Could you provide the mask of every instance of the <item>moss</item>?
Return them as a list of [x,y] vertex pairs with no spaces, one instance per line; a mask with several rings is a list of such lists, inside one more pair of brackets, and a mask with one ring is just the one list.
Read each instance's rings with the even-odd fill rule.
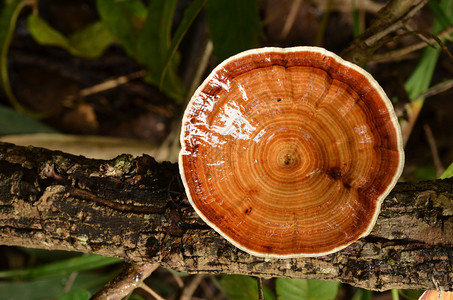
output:
[[113,164],[112,164],[116,172],[124,173],[128,173],[130,170],[132,166],[131,162],[132,156],[127,154],[123,154],[119,156],[118,156],[112,160]]
[[82,244],[86,245],[88,240],[88,236],[84,234],[79,236],[78,235],[77,240],[79,240]]

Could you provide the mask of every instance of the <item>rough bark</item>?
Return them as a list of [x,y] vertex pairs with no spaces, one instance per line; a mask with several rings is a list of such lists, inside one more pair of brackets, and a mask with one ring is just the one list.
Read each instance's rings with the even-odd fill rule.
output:
[[120,257],[129,262],[144,263],[157,263],[164,267],[192,273],[237,273],[265,277],[298,277],[339,281],[374,290],[386,290],[392,288],[412,288],[453,290],[453,180],[433,181],[414,184],[400,183],[385,200],[380,216],[372,233],[338,253],[316,258],[282,259],[268,260],[251,256],[235,248],[204,224],[198,217],[188,203],[179,180],[177,164],[158,163],[151,157],[145,155],[137,158],[123,155],[109,161],[87,159],[83,157],[32,147],[21,147],[0,143],[0,244],[49,249],[58,249]]

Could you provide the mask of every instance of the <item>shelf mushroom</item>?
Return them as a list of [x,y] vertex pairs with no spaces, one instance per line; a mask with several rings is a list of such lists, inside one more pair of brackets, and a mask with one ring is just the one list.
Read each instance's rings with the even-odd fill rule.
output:
[[427,290],[429,291],[425,291],[420,297],[419,300],[453,300],[453,292],[439,292],[435,290]]
[[179,162],[180,172],[189,201],[202,219],[235,246],[253,255],[270,258],[283,258],[326,255],[340,250],[369,233],[376,222],[382,202],[396,183],[402,171],[404,160],[402,139],[398,122],[391,103],[380,86],[367,72],[324,49],[315,47],[296,47],[292,48],[264,48],[246,51],[228,59],[215,68],[193,95],[183,116]]

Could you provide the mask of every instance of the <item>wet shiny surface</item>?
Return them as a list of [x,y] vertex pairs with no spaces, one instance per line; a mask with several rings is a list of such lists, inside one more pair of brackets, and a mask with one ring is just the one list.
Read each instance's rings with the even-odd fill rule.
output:
[[425,291],[421,297],[420,296],[419,300],[453,300],[453,292],[440,292],[433,290],[428,290],[430,291]]
[[228,60],[218,67],[195,93],[184,115],[181,139],[180,169],[189,199],[202,218],[231,242],[243,250],[256,255],[274,257],[308,256],[326,254],[342,248],[366,234],[375,222],[381,201],[395,183],[400,174],[403,161],[401,139],[397,122],[390,103],[380,88],[376,92],[373,80],[361,74],[359,68],[351,69],[343,64],[339,58],[316,48],[303,48],[283,51],[275,48],[246,53]]

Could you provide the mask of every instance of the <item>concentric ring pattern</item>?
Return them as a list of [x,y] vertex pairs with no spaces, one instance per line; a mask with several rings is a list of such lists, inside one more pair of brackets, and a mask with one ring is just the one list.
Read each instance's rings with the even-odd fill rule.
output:
[[369,233],[377,218],[381,203],[400,176],[404,160],[399,126],[391,104],[380,87],[368,73],[321,48],[309,47],[286,48],[266,48],[247,51],[229,59],[217,67],[194,94],[184,114],[181,137],[180,172],[190,201],[199,215],[218,232],[239,248],[252,254],[267,257],[290,257],[323,255],[337,251]]

